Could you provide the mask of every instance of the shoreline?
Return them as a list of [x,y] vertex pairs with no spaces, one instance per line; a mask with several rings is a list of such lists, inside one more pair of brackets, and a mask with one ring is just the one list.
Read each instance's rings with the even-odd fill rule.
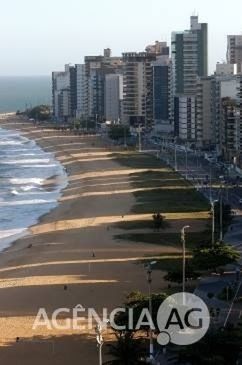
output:
[[[129,171],[109,157],[112,152],[100,141],[93,137],[82,137],[43,128],[39,126],[35,127],[11,116],[6,122],[2,120],[0,125],[8,129],[20,130],[23,136],[34,140],[46,152],[51,152],[67,171],[69,184],[62,192],[58,206],[40,218],[39,222],[31,227],[28,235],[18,240],[0,256],[0,283],[1,295],[0,312],[0,328],[2,335],[0,341],[0,362],[14,365],[18,362],[28,365],[56,365],[63,365],[71,361],[73,365],[81,363],[95,364],[97,358],[94,332],[79,337],[74,331],[50,331],[44,328],[33,331],[33,321],[40,307],[46,308],[47,314],[59,307],[73,308],[78,304],[100,311],[105,308],[111,309],[122,304],[127,294],[133,290],[148,291],[142,264],[137,265],[141,260],[159,256],[164,249],[157,245],[115,240],[113,235],[123,230],[110,228],[112,219],[121,220],[130,212],[135,199],[129,190],[124,194],[112,194],[112,182],[117,181],[119,189],[129,189]],[[160,291],[163,282],[161,272],[154,272],[153,291]],[[29,343],[25,349],[16,343],[16,336]],[[50,351],[48,344],[54,341],[56,350],[54,356]],[[63,282],[68,288],[67,292],[63,290]],[[40,344],[34,343],[36,336]],[[170,248],[171,253],[179,250]]]
[[[0,255],[4,253],[10,249],[17,244],[18,240],[19,240],[31,234],[31,228],[41,223],[42,219],[49,214],[52,210],[57,208],[63,191],[68,185],[68,176],[65,169],[60,162],[56,159],[54,155],[53,156],[54,160],[59,163],[62,169],[62,175],[53,175],[45,179],[41,185],[44,187],[46,192],[51,192],[56,193],[59,195],[54,204],[54,206],[44,213],[39,216],[34,222],[24,228],[23,228],[22,232],[17,233],[12,235],[5,238],[0,239],[0,243],[1,243],[3,247],[2,249],[0,245]],[[0,114],[0,128],[1,126],[1,117],[9,118],[14,116],[14,113],[7,113],[3,114]],[[27,139],[30,141],[34,141],[36,145],[44,152],[48,155],[48,151],[45,151],[45,149],[33,139]],[[13,129],[2,128],[3,130],[8,131],[14,131],[18,132],[20,136],[24,136],[22,135],[21,130]],[[56,181],[59,177],[59,183]]]
[[[141,219],[151,219],[151,213],[136,213],[132,210],[137,202],[132,176],[147,169],[120,163],[115,154],[118,150],[108,145],[105,141],[93,136],[75,136],[67,132],[62,132],[42,126],[35,126],[18,118],[10,118],[6,121],[0,123],[4,128],[18,130],[26,138],[35,140],[45,152],[53,153],[67,173],[68,185],[62,192],[58,206],[40,218],[39,222],[31,227],[28,235],[16,241],[0,258],[0,288],[1,292],[0,313],[0,330],[2,334],[0,341],[0,363],[14,365],[18,362],[27,365],[65,365],[70,361],[72,365],[87,364],[96,364],[97,360],[95,331],[78,333],[74,330],[53,330],[43,327],[33,330],[33,324],[39,309],[44,307],[49,317],[58,307],[72,309],[79,305],[85,308],[92,308],[99,314],[105,307],[109,312],[114,308],[122,306],[128,294],[134,291],[148,293],[146,274],[144,267],[145,262],[162,258],[167,261],[181,258],[181,247],[177,245],[150,243],[115,238],[121,234],[128,233],[119,225]],[[172,225],[165,232],[173,234],[185,223],[189,223],[200,232],[206,222],[207,212],[192,213],[167,213],[166,217]],[[167,290],[167,284],[164,279],[164,271],[153,270],[152,292],[156,293]],[[16,336],[21,339],[22,344],[16,343]],[[55,348],[55,354],[50,351],[53,343]],[[105,342],[111,340],[105,336]]]

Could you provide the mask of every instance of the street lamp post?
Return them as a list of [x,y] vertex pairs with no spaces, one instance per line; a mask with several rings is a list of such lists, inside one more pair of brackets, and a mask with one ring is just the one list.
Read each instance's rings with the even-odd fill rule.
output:
[[127,146],[127,136],[126,132],[127,132],[126,128],[126,124],[123,124],[124,130],[124,147],[126,150]]
[[100,365],[104,364],[102,362],[102,347],[104,343],[104,341],[102,335],[102,328],[100,324],[99,323],[96,327],[96,337],[97,343],[99,350],[99,365]]
[[222,188],[222,181],[220,181],[220,242],[224,241],[223,240],[223,203]]
[[177,151],[176,144],[175,142],[174,149],[174,159],[175,157],[174,166],[176,172],[178,170],[177,163]]
[[217,201],[219,200],[213,200],[215,201],[210,201],[211,205],[212,217],[212,247],[214,247],[215,239],[215,203],[219,202]]
[[142,148],[141,133],[141,128],[140,124],[138,129],[139,143],[139,152],[142,152]]
[[[151,292],[152,274],[152,265],[156,264],[156,261],[152,261],[154,262],[150,262],[147,266],[147,279],[149,291],[149,310],[150,316],[152,319],[152,303]],[[149,334],[149,339],[150,343],[149,348],[150,360],[152,361],[154,357],[154,350],[153,341],[153,337],[152,326],[151,328],[152,323],[150,323]]]
[[187,146],[186,144],[185,151],[185,157],[186,171],[186,180],[188,177],[188,155]]
[[183,257],[182,274],[182,288],[183,294],[185,291],[185,283],[186,261],[186,247],[185,230],[191,227],[188,224],[181,229],[181,237]]
[[96,114],[95,117],[95,130],[97,134],[97,128],[98,130],[97,126],[98,127],[97,121],[98,117],[98,114]]

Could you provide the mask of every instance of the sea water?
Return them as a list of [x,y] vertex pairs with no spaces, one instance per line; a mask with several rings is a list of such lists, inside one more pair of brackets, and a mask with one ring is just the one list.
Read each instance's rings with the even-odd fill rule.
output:
[[57,161],[52,153],[46,152],[42,149],[32,140],[27,139],[18,132],[5,130],[0,128],[0,252],[9,246],[13,241],[27,233],[27,228],[38,222],[39,218],[57,206],[57,201],[61,194],[61,190],[67,185],[67,176],[61,164]]

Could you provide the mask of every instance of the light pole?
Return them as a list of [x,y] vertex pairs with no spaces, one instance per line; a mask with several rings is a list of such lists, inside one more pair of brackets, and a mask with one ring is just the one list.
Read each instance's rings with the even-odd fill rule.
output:
[[185,291],[185,283],[186,261],[186,247],[185,230],[191,227],[188,224],[181,229],[181,237],[182,247],[183,257],[182,274],[182,288],[183,294]]
[[97,124],[98,114],[96,114],[95,117],[95,128],[97,134]]
[[126,124],[123,124],[124,128],[124,147],[126,150],[127,146],[127,138],[126,131],[127,133],[126,128]]
[[185,156],[186,170],[186,180],[188,177],[188,157],[187,150],[187,146],[186,144],[185,151]]
[[139,141],[139,152],[142,152],[141,135],[141,127],[140,124],[138,129]]
[[176,172],[178,170],[177,163],[177,155],[176,142],[174,145],[174,159],[175,157],[174,166]]
[[212,247],[214,247],[215,239],[215,203],[219,202],[217,201],[219,200],[213,200],[215,201],[210,201],[211,205],[212,217]]
[[[150,316],[152,319],[152,303],[151,292],[152,274],[152,266],[156,264],[156,261],[152,261],[146,266],[147,270],[147,279],[149,291],[149,310]],[[154,350],[153,341],[153,337],[152,326],[151,328],[152,323],[150,323],[149,334],[150,345],[149,348],[150,360],[153,360]]]
[[220,242],[224,241],[223,240],[223,204],[222,187],[222,177],[220,177]]
[[102,335],[102,328],[100,324],[99,323],[96,327],[96,337],[97,343],[99,350],[99,365],[102,365],[102,347],[104,343],[104,341]]

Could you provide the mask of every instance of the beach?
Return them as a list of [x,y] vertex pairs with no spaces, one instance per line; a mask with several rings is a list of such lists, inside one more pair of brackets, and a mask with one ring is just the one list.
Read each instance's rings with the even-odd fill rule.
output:
[[[39,223],[29,229],[28,234],[14,243],[10,248],[0,254],[0,288],[1,292],[0,311],[0,363],[11,365],[30,365],[98,364],[98,355],[95,335],[94,331],[80,333],[72,329],[49,329],[43,326],[33,330],[33,324],[39,308],[45,308],[49,315],[57,308],[74,308],[79,304],[86,308],[93,308],[100,313],[104,307],[110,310],[123,303],[127,294],[136,290],[148,293],[145,268],[141,262],[149,256],[152,261],[163,252],[170,254],[181,253],[177,248],[114,239],[113,235],[123,231],[113,227],[113,223],[136,219],[135,215],[130,212],[135,201],[129,176],[133,169],[118,164],[112,156],[113,152],[106,142],[93,136],[75,136],[68,133],[35,126],[11,115],[7,120],[0,120],[0,127],[8,129],[20,130],[23,136],[32,139],[46,151],[54,153],[57,159],[64,167],[68,176],[68,185],[63,191],[57,207],[40,219]],[[160,271],[153,271],[152,291],[157,292],[168,285],[164,282]],[[183,222],[190,221],[185,218]]]

